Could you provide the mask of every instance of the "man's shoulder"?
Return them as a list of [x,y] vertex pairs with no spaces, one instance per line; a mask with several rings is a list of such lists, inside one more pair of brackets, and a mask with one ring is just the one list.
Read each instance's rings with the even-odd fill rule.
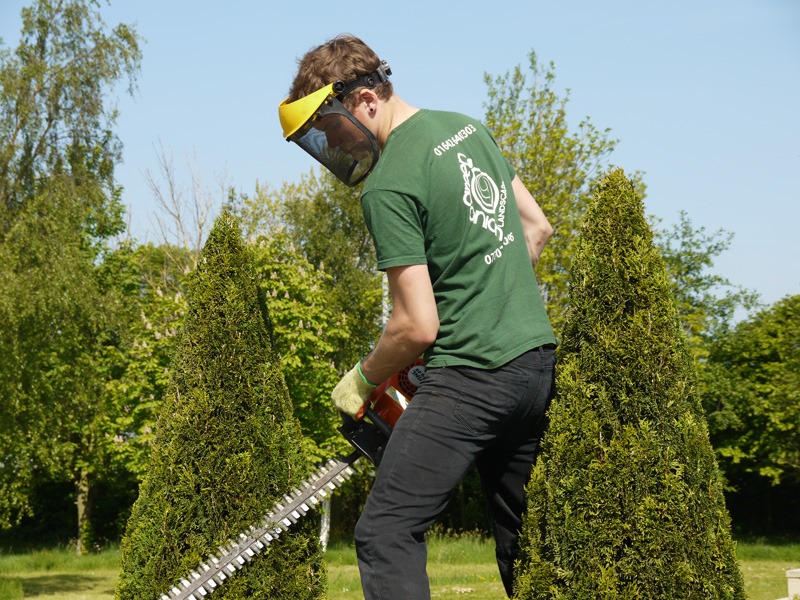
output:
[[425,112],[428,119],[445,123],[455,122],[456,123],[460,122],[467,123],[477,123],[481,121],[478,119],[460,112],[428,109]]
[[428,178],[422,177],[443,156],[456,156],[455,148],[462,148],[473,139],[480,139],[481,146],[486,144],[485,128],[480,121],[459,112],[423,109],[393,132],[383,150],[376,166],[365,183],[364,194],[380,190],[401,190],[405,191],[428,185]]

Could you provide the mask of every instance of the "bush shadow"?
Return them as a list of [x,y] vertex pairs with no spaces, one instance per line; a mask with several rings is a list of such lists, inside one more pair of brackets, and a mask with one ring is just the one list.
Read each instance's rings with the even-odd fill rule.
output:
[[[90,589],[94,590],[104,582],[104,578],[92,575],[74,574],[50,574],[46,575],[35,575],[30,577],[20,578],[25,597],[34,596],[42,596],[51,595],[59,593],[67,593]],[[113,596],[113,589],[109,591]]]

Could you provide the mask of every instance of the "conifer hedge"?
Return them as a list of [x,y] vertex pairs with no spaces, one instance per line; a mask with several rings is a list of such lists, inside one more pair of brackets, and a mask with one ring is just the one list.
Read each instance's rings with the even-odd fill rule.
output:
[[[251,255],[243,243],[238,222],[226,210],[216,221],[189,282],[188,310],[172,364],[170,386],[159,417],[148,470],[132,512],[122,544],[122,572],[116,592],[117,599],[156,599],[229,539],[259,520],[282,494],[291,490],[307,473],[306,462],[300,454],[301,436],[272,343],[268,312],[259,290]],[[212,595],[216,599],[312,599],[325,595],[325,573],[316,520],[311,514],[289,530]]]
[[515,599],[738,599],[745,598],[720,477],[699,400],[693,388],[695,373],[691,356],[684,343],[665,268],[645,219],[643,201],[621,169],[613,170],[599,182],[586,218],[571,274],[570,304],[559,354],[558,394],[550,410],[550,426],[528,488],[529,505],[523,528]]

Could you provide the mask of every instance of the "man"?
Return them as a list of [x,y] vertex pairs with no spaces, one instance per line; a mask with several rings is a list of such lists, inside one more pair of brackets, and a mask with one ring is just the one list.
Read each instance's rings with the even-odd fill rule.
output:
[[341,380],[332,395],[335,407],[354,417],[376,385],[424,354],[427,370],[424,380],[395,427],[354,535],[365,598],[429,599],[424,534],[444,508],[451,493],[473,464],[477,466],[496,543],[497,560],[506,592],[511,596],[518,535],[525,503],[524,491],[546,423],[545,413],[553,394],[556,340],[543,306],[533,269],[553,230],[538,205],[504,158],[485,126],[461,114],[416,109],[393,92],[388,65],[357,37],[340,35],[303,56],[289,96],[279,109],[285,137],[297,143],[350,186],[367,178],[361,198],[363,213],[376,248],[379,269],[386,271],[393,309],[376,347]]

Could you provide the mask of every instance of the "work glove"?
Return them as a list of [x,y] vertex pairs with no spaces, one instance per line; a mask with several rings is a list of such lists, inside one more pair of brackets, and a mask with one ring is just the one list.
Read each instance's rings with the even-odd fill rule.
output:
[[338,410],[356,419],[359,412],[366,402],[371,394],[377,386],[369,381],[361,371],[360,362],[347,373],[336,386],[331,395],[334,404]]

